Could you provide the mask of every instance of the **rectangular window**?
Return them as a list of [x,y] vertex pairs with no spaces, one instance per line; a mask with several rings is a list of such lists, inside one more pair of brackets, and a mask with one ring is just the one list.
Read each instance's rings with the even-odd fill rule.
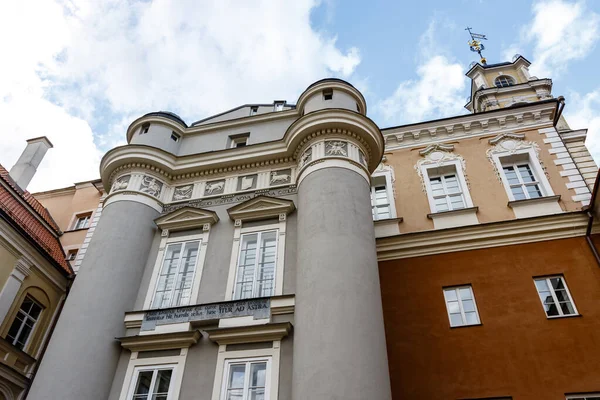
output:
[[180,135],[173,131],[171,135],[171,139],[176,142],[179,141],[180,137]]
[[600,393],[589,393],[591,394],[586,394],[570,395],[565,398],[568,400],[600,400]]
[[23,350],[27,343],[34,329],[36,323],[42,311],[43,307],[32,298],[30,296],[26,296],[12,324],[6,337],[7,340],[20,350]]
[[539,278],[534,279],[535,285],[547,316],[548,317],[556,317],[572,315],[577,315],[577,311],[563,277],[561,276],[555,276],[551,277]]
[[536,177],[531,167],[528,163],[512,163],[510,164],[503,162],[502,165],[504,175],[515,200],[520,200],[538,198],[543,196],[538,179]]
[[65,258],[69,261],[74,261],[76,258],[78,251],[77,249],[72,249],[74,250],[69,250],[67,254],[67,258]]
[[333,96],[333,90],[331,89],[326,89],[324,90],[323,91],[323,99],[327,101],[328,100],[332,100]]
[[274,103],[274,111],[282,111],[284,107],[285,102],[283,101],[277,101],[275,102]]
[[256,115],[258,112],[258,106],[251,106],[250,109],[250,116]]
[[476,325],[480,323],[477,309],[473,293],[471,286],[461,286],[459,287],[445,288],[444,293],[450,324],[453,327],[472,325]]
[[132,393],[129,397],[130,400],[170,400],[171,388],[174,366],[165,366],[163,367],[155,367],[141,368],[137,369],[134,375],[135,383]]
[[270,359],[256,359],[252,360],[232,360],[227,362],[221,399],[224,400],[264,400],[268,398],[268,393],[270,392],[268,375],[269,363]]
[[372,179],[371,194],[371,200],[373,220],[380,220],[392,218],[390,200],[385,176],[380,176]]
[[233,300],[269,296],[274,295],[274,289],[277,253],[277,242],[278,230],[244,234],[240,238],[241,245],[238,260]]
[[190,301],[192,286],[196,270],[197,259],[201,241],[192,241],[168,244],[166,250],[155,293],[152,303],[152,308],[163,308],[188,305]]
[[76,220],[74,224],[73,230],[88,228],[91,220],[91,217],[92,213],[88,213],[84,214],[81,214],[76,216]]
[[429,181],[431,189],[431,195],[433,199],[435,212],[440,212],[461,209],[465,208],[465,201],[461,185],[456,173],[433,176],[429,176]]

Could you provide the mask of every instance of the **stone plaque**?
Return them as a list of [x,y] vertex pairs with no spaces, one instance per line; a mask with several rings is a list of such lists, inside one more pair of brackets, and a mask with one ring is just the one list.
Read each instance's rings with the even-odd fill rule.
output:
[[163,185],[163,183],[156,179],[150,176],[144,176],[140,185],[140,191],[142,192],[158,198],[160,195]]
[[207,182],[205,188],[205,196],[207,196],[221,194],[224,192],[225,180],[219,180],[217,181]]
[[141,327],[142,331],[154,330],[157,325],[163,325],[188,322],[214,320],[225,318],[252,316],[256,319],[265,319],[270,317],[270,298],[261,298],[201,305],[189,306],[157,310],[147,311],[144,316]]
[[193,184],[188,184],[190,185],[180,186],[175,188],[174,191],[172,200],[175,201],[190,199],[192,195],[193,188]]
[[341,156],[348,157],[348,146],[347,142],[343,141],[325,141],[325,152],[327,156]]
[[251,190],[256,188],[257,182],[257,176],[255,173],[254,175],[242,176],[238,178],[238,182],[237,189],[239,191]]
[[291,169],[283,169],[285,170],[273,171],[270,174],[270,186],[285,184],[287,184],[291,183]]

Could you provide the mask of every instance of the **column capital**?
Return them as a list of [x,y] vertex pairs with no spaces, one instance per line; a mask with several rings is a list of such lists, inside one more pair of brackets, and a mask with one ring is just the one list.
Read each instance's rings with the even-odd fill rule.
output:
[[26,277],[30,275],[30,270],[33,265],[32,263],[23,257],[18,259],[11,274],[13,277],[22,282]]

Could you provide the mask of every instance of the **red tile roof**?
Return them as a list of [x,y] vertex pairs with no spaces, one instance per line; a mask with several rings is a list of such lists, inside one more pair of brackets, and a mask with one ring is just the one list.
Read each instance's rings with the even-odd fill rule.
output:
[[[67,261],[61,244],[58,237],[61,233],[58,226],[51,216],[47,209],[40,203],[27,191],[20,188],[9,175],[8,171],[0,164],[0,179],[9,186],[12,190],[8,189],[4,185],[0,185],[0,209],[32,239],[62,270],[69,274],[73,273],[72,269]],[[19,198],[27,203],[31,209],[22,204]],[[40,218],[45,222],[48,226],[41,222]]]

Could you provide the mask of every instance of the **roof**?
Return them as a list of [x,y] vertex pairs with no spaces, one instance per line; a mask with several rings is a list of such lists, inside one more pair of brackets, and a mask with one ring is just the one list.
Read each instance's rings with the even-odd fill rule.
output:
[[[0,210],[12,220],[13,224],[20,228],[27,238],[33,241],[41,251],[42,255],[49,259],[66,274],[72,274],[73,272],[66,258],[58,237],[62,233],[46,208],[27,191],[20,188],[10,176],[8,171],[0,164],[0,178],[10,189],[0,184]],[[25,206],[22,202],[28,203],[29,207]]]
[[184,120],[176,114],[172,112],[168,111],[158,111],[154,112],[151,112],[144,115],[143,117],[148,116],[161,116],[179,123],[185,127],[187,128],[188,127]]

